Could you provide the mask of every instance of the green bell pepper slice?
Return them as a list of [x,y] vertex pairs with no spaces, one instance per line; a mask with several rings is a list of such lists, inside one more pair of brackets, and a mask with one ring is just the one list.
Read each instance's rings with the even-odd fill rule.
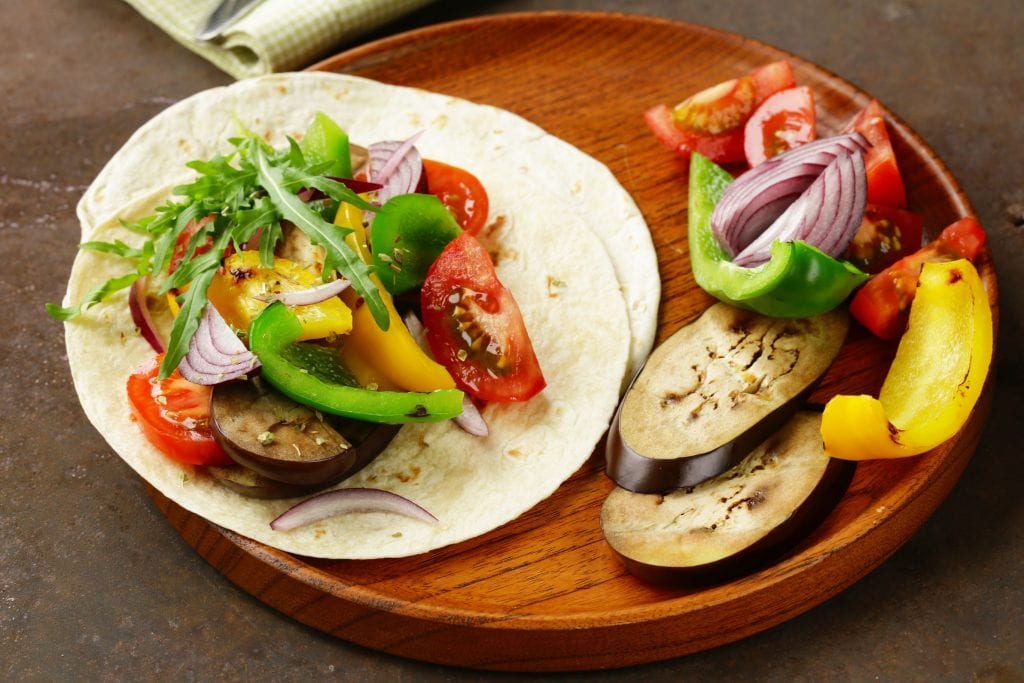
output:
[[737,307],[774,317],[810,317],[830,311],[838,306],[869,277],[850,263],[833,258],[803,241],[772,243],[770,261],[756,267],[748,268],[735,265],[727,253],[719,244],[711,229],[711,214],[725,189],[733,179],[729,173],[698,152],[691,156],[689,187],[688,238],[692,272],[698,285],[717,299]]
[[370,422],[397,424],[411,422],[437,422],[457,416],[462,412],[463,392],[454,388],[424,392],[379,391],[358,386],[330,351],[319,346],[295,343],[302,331],[301,325],[293,312],[281,302],[275,302],[264,309],[251,325],[249,341],[251,350],[260,360],[263,378],[287,396],[306,405],[324,412]]
[[373,264],[384,286],[394,295],[420,288],[431,266],[445,248],[462,230],[452,214],[436,196],[427,194],[403,194],[390,198],[374,217],[370,237]]
[[327,171],[326,175],[345,178],[351,178],[352,170],[349,138],[347,134],[340,126],[324,113],[317,112],[299,144],[307,163],[323,163],[330,162],[331,166]]

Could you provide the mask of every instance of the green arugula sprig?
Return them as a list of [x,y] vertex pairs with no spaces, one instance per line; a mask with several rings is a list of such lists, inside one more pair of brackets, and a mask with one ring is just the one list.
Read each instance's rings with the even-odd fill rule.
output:
[[131,286],[135,281],[151,272],[151,264],[153,256],[153,243],[148,241],[140,248],[133,248],[118,239],[111,243],[95,241],[84,242],[79,245],[79,249],[111,254],[136,261],[136,271],[109,280],[90,289],[79,304],[64,307],[51,303],[44,304],[48,314],[55,319],[63,321],[70,319],[116,292]]
[[48,314],[59,320],[68,320],[146,275],[167,272],[180,236],[191,223],[202,223],[189,240],[180,263],[160,287],[161,294],[188,286],[181,300],[181,310],[175,319],[159,376],[168,377],[184,356],[208,301],[207,290],[229,245],[239,249],[260,231],[259,250],[263,266],[271,266],[275,247],[282,237],[281,220],[289,221],[325,250],[324,279],[336,270],[346,277],[363,298],[378,325],[386,331],[390,319],[378,288],[370,277],[372,270],[343,239],[352,230],[331,224],[314,207],[297,197],[298,190],[315,187],[330,198],[330,210],[340,202],[348,202],[364,210],[375,211],[379,208],[367,202],[343,184],[322,175],[330,163],[307,163],[298,144],[290,138],[288,148],[275,151],[254,135],[229,140],[235,149],[232,153],[186,164],[199,174],[193,182],[174,188],[173,194],[182,200],[167,202],[156,209],[155,213],[125,227],[148,237],[142,247],[134,248],[122,242],[83,242],[80,248],[121,256],[136,263],[135,272],[114,278],[89,290],[81,303],[63,308],[47,303]]

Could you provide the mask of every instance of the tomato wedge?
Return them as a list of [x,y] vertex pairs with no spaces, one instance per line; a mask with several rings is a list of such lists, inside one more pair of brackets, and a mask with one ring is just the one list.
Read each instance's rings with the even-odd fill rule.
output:
[[448,244],[429,270],[421,291],[421,312],[428,342],[435,359],[449,370],[459,387],[476,398],[488,401],[525,401],[540,392],[546,385],[518,306],[509,290],[501,284],[486,249],[469,232],[464,232]]
[[[173,273],[180,265],[187,254],[189,244],[198,231],[214,219],[214,215],[210,215],[198,220],[191,220],[179,234],[173,250],[169,266],[169,273]],[[193,255],[197,256],[209,251],[212,246],[212,238],[208,237],[203,243],[196,245]]]
[[429,193],[438,197],[454,216],[461,228],[473,235],[477,235],[486,223],[489,209],[489,200],[485,189],[475,175],[461,168],[437,161],[424,159],[423,164]]
[[159,355],[130,374],[127,383],[127,391],[132,414],[147,439],[156,448],[173,460],[189,465],[229,465],[234,463],[215,442],[209,424],[209,407],[212,388],[187,382],[176,369],[167,379],[159,380],[157,375],[163,355]]
[[672,108],[662,105],[654,106],[644,113],[645,120],[658,139],[682,158],[688,159],[693,152],[699,152],[719,164],[743,161],[745,157],[744,148],[744,125],[757,106],[775,93],[794,87],[795,82],[791,66],[786,60],[763,65],[742,77],[728,80],[701,91]]
[[923,220],[918,214],[905,210],[879,205],[867,204],[861,224],[844,254],[844,259],[852,263],[861,270],[868,273],[878,273],[902,258],[914,253],[921,247],[923,227]]
[[905,209],[907,202],[905,188],[885,123],[885,115],[878,101],[873,99],[846,127],[845,132],[858,131],[865,137],[872,146],[865,158],[865,165],[867,170],[868,198],[869,203]]
[[770,96],[755,110],[746,123],[744,131],[744,151],[748,164],[754,166],[769,158],[817,138],[816,125],[816,116],[813,92],[809,87],[803,86],[780,91]]
[[901,259],[885,270],[873,277],[859,290],[850,303],[851,314],[863,325],[882,340],[894,340],[900,337],[906,328],[909,312],[917,289],[919,275],[924,263],[950,261],[962,258],[974,261],[982,250],[986,240],[986,235],[975,217],[964,217],[945,228],[937,239],[912,254]]

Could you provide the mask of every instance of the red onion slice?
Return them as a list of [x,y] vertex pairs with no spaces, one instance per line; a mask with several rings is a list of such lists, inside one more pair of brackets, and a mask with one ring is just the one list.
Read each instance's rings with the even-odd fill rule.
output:
[[260,365],[254,357],[250,363],[229,367],[224,367],[204,365],[205,361],[191,359],[187,354],[178,365],[178,370],[182,377],[192,383],[202,385],[214,385],[245,377]]
[[403,321],[411,335],[421,349],[430,357],[431,353],[426,336],[426,331],[421,321],[413,311],[407,311],[403,317]]
[[166,346],[157,331],[146,302],[146,289],[148,282],[148,277],[139,277],[132,285],[129,294],[129,307],[132,319],[143,337],[158,354],[165,352]]
[[381,183],[353,178],[345,178],[333,176],[327,176],[331,179],[344,185],[349,189],[358,194],[362,194],[378,190],[382,187]]
[[[200,321],[200,328],[204,328],[214,351],[221,356],[230,356],[249,353],[247,347],[237,336],[212,304],[208,304]],[[217,356],[211,356],[211,359],[217,359]]]
[[866,171],[861,150],[841,149],[809,187],[769,226],[734,257],[734,264],[751,268],[768,261],[771,256],[770,248],[774,241],[786,242],[800,240],[818,248],[830,256],[837,256],[843,253],[861,223],[867,199]]
[[489,433],[489,429],[487,424],[481,413],[468,395],[464,395],[462,413],[453,419],[454,423],[471,435],[481,437],[486,437]]
[[[417,158],[420,153],[414,148],[415,143],[424,131],[419,131],[408,139],[396,143],[392,142],[377,143],[377,145],[371,145],[369,152],[370,167],[371,171],[370,178],[375,182],[386,183],[392,173],[398,170],[401,164],[409,155],[414,154]],[[384,165],[378,165],[382,154],[386,155]]]
[[853,154],[844,159],[839,169],[840,174],[839,183],[842,188],[842,196],[837,212],[840,218],[849,216],[849,222],[840,229],[835,226],[824,235],[816,246],[833,257],[845,252],[860,226],[866,208],[867,198],[867,174],[863,154]]
[[422,178],[422,158],[413,143],[422,135],[422,131],[407,140],[378,142],[369,146],[369,177],[371,181],[382,184],[376,195],[376,203],[381,205],[394,196],[416,192]]
[[858,132],[845,135],[822,139],[802,145],[770,159],[749,170],[728,186],[712,214],[711,220],[712,230],[722,247],[732,256],[739,254],[767,228],[776,222],[787,209],[815,180],[838,155],[866,151],[870,145]]
[[[345,186],[357,194],[361,194],[381,189],[382,185],[381,183],[367,181],[359,179],[344,178],[335,176],[327,176],[328,178]],[[298,193],[298,197],[305,202],[317,201],[329,198],[329,195],[316,188],[304,188]]]
[[186,356],[191,367],[198,372],[219,375],[227,372],[232,373],[247,367],[253,356],[248,350],[244,349],[225,354],[215,346],[210,332],[210,327],[201,323],[190,342],[190,348]]
[[310,305],[325,301],[339,294],[350,286],[351,282],[343,277],[335,280],[312,287],[300,290],[278,293],[265,297],[258,298],[269,303],[279,301],[289,306]]
[[437,518],[425,509],[407,498],[389,491],[365,488],[347,488],[322,493],[301,502],[290,508],[273,520],[269,526],[275,531],[287,531],[337,515],[361,512],[380,512],[398,514],[431,524],[438,523]]
[[196,384],[211,385],[233,380],[246,375],[260,366],[258,358],[248,350],[212,304],[208,304],[199,325],[190,342],[188,351],[178,366],[179,371],[185,379]]

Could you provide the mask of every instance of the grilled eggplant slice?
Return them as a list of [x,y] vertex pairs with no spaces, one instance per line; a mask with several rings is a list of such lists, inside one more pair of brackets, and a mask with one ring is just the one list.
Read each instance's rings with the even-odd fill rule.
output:
[[648,582],[663,585],[699,585],[727,581],[777,558],[820,524],[843,495],[855,470],[854,463],[830,458],[824,453],[820,436],[820,414],[800,411],[777,433],[754,450],[736,467],[700,484],[663,495],[639,494],[617,487],[604,502],[600,521],[606,540],[631,573]]
[[700,318],[676,332],[655,350],[626,393],[613,420],[606,445],[606,472],[619,486],[635,492],[660,493],[697,484],[731,468],[778,429],[800,408],[816,381],[825,373],[842,346],[849,325],[846,312],[838,311],[807,319],[776,319],[718,304],[708,309]]
[[297,497],[314,493],[322,489],[324,485],[306,485],[290,484],[273,480],[241,465],[236,464],[227,466],[209,466],[205,468],[207,473],[219,484],[245,497],[263,499],[276,499]]
[[214,437],[231,459],[269,479],[293,485],[323,487],[336,483],[358,471],[383,450],[401,426],[371,424],[325,416],[281,394],[257,377],[243,381],[215,385],[211,401],[211,426]]

